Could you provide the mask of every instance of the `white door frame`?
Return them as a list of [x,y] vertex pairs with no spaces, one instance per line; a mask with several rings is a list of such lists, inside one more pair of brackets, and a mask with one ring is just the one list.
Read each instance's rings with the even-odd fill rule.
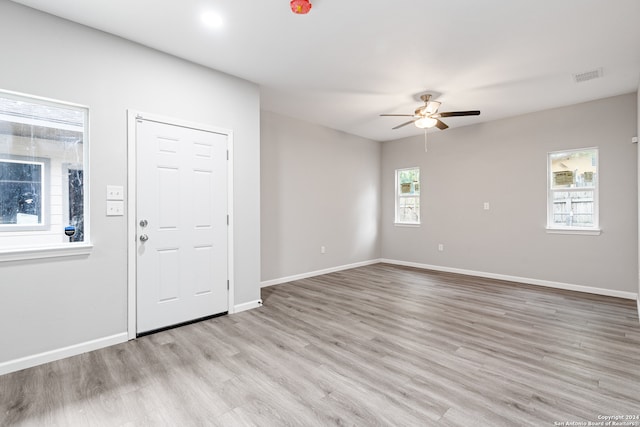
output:
[[128,117],[127,125],[128,151],[128,179],[127,190],[128,194],[127,201],[128,208],[127,221],[127,248],[128,266],[127,270],[128,296],[128,339],[135,339],[137,335],[137,273],[137,211],[137,155],[136,122],[139,118],[151,121],[222,134],[227,136],[228,157],[227,180],[227,202],[229,219],[227,244],[228,260],[228,279],[229,283],[228,296],[228,313],[232,314],[234,310],[234,247],[233,182],[233,134],[231,130],[219,128],[203,124],[191,122],[128,109],[127,111]]

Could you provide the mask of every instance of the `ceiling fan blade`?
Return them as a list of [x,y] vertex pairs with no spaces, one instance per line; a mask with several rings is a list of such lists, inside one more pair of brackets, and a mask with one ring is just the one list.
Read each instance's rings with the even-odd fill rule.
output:
[[391,129],[394,130],[400,128],[413,123],[419,119],[413,119],[415,120],[411,120],[394,127]]
[[386,116],[403,117],[414,117],[414,115],[412,114],[380,114],[380,116]]
[[435,126],[439,129],[442,130],[444,130],[448,128],[448,125],[441,121],[436,119],[437,121]]
[[475,116],[480,115],[480,111],[478,110],[473,110],[469,111],[465,111],[449,112],[445,112],[439,113],[433,116],[440,117],[446,117],[467,116]]

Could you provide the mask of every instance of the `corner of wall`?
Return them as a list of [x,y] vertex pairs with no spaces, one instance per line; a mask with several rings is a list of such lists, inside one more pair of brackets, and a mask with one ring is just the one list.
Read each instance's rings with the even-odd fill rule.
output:
[[[639,222],[639,234],[638,243],[639,247],[638,254],[638,296],[638,316],[640,320],[640,196],[639,198],[638,220]],[[639,77],[639,83],[637,93],[637,107],[636,111],[637,117],[637,129],[636,138],[640,137],[640,75]],[[638,149],[638,160],[637,164],[638,170],[638,190],[640,195],[640,149]]]

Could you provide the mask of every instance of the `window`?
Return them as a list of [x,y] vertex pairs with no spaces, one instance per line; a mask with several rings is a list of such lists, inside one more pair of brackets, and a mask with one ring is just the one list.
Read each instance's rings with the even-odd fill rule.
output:
[[88,133],[88,110],[84,107],[8,92],[0,91],[0,252],[37,248],[66,246],[88,241],[87,212],[88,191],[84,183],[87,177]]
[[599,232],[598,215],[598,148],[593,148],[548,153],[548,230],[581,231],[588,231]]
[[419,178],[420,172],[419,168],[396,169],[396,205],[395,224],[420,224],[420,182]]
[[43,185],[46,181],[44,177],[45,169],[45,159],[21,160],[16,156],[12,158],[0,158],[0,230],[36,230],[44,228],[43,216],[46,212],[44,205]]

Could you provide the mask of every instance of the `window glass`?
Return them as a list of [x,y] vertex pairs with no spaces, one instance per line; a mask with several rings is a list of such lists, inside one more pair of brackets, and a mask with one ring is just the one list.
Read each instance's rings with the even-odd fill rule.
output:
[[579,192],[553,192],[553,225],[557,226],[578,227],[592,227],[594,224],[594,200],[592,191],[583,191]]
[[398,223],[415,223],[419,222],[419,198],[413,197],[409,198],[399,198],[398,219]]
[[55,245],[86,241],[88,234],[86,224],[88,191],[85,185],[88,168],[88,110],[84,107],[13,93],[0,91],[0,249]]
[[400,169],[396,170],[396,211],[395,222],[401,224],[420,224],[420,173],[419,168],[408,168],[406,169]]
[[597,171],[596,169],[597,161],[597,157],[596,150],[591,150],[551,153],[550,156],[552,179],[552,188],[556,189],[565,188],[594,188]]
[[42,192],[44,164],[40,162],[0,159],[0,225],[26,225],[43,225],[43,196]]

